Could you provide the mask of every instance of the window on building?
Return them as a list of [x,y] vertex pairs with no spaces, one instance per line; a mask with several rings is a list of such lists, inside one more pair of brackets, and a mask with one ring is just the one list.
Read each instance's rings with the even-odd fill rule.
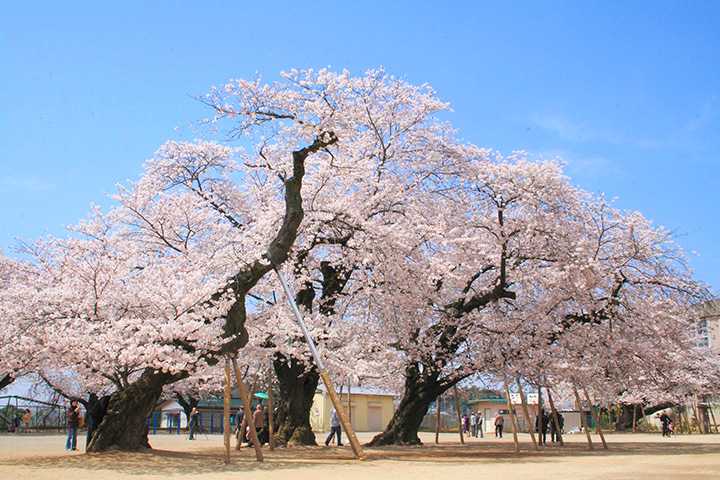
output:
[[693,325],[692,329],[695,336],[695,346],[701,348],[709,348],[709,336],[708,323],[707,318],[700,318],[700,319],[693,321]]

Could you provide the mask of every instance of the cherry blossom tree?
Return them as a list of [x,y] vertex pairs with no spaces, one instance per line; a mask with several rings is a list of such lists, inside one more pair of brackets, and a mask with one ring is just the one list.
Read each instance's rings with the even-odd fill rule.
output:
[[672,233],[655,227],[638,213],[621,213],[600,199],[589,210],[583,244],[576,249],[575,267],[567,269],[565,278],[559,278],[554,287],[553,310],[548,309],[555,318],[553,332],[550,338],[559,351],[552,348],[554,363],[547,366],[550,371],[558,370],[559,377],[584,385],[597,392],[616,392],[607,399],[620,402],[624,413],[617,428],[631,428],[634,404],[661,404],[698,391],[718,377],[717,362],[695,348],[690,315],[691,305],[709,297],[707,287],[693,279],[682,250],[674,243]]
[[[408,114],[407,129],[423,121],[423,115],[443,107],[430,93],[420,94],[416,88],[373,72],[361,78],[352,78],[346,73],[338,75],[323,71],[291,73],[286,82],[267,86],[260,83],[238,80],[208,95],[205,100],[217,113],[212,125],[229,124],[229,137],[246,137],[253,150],[248,154],[242,147],[234,150],[207,142],[191,144],[167,143],[147,165],[147,172],[140,182],[122,190],[114,197],[121,205],[117,212],[119,222],[127,227],[123,235],[133,245],[169,262],[188,257],[198,260],[192,271],[201,272],[209,292],[215,291],[205,302],[215,306],[219,297],[231,299],[221,334],[224,343],[212,355],[234,354],[246,341],[247,295],[265,274],[285,261],[296,239],[304,214],[301,186],[306,174],[314,187],[307,196],[308,203],[317,202],[317,210],[327,217],[317,222],[324,223],[332,211],[317,199],[341,198],[352,191],[328,188],[353,166],[382,164],[393,160],[363,144],[365,131],[374,131],[373,120],[380,121],[383,109],[375,116],[374,108],[394,101],[403,104],[387,116],[401,113]],[[186,362],[148,367],[144,372],[151,376],[152,384],[142,386],[143,391],[152,392],[186,374]],[[113,398],[108,416],[101,426],[91,450],[100,450],[118,442],[112,434],[102,443],[104,428],[112,432],[120,430],[121,415],[113,409],[119,403]],[[419,136],[435,132],[439,135],[449,131],[443,124],[414,132]],[[172,341],[193,354],[197,349],[178,338]],[[425,150],[441,157],[443,144]],[[403,96],[427,99],[417,105]],[[376,193],[382,182],[374,181]],[[392,84],[393,88],[380,88],[385,83]],[[367,167],[356,170],[367,174]],[[378,134],[370,135],[378,143]],[[236,164],[231,155],[241,159]]]
[[[337,308],[338,296],[349,297],[348,290],[358,290],[352,274],[362,263],[368,245],[377,238],[393,234],[390,227],[405,213],[405,205],[461,157],[457,152],[462,150],[448,125],[439,121],[434,115],[447,109],[447,105],[436,99],[430,89],[411,86],[380,71],[372,71],[358,78],[321,71],[317,72],[291,72],[282,88],[290,92],[297,90],[304,95],[309,95],[325,110],[323,114],[338,124],[333,130],[340,140],[333,150],[332,169],[314,169],[305,183],[306,199],[304,226],[300,229],[296,251],[292,257],[292,277],[296,277],[296,301],[316,325],[322,349],[324,339],[335,341],[340,332],[334,326],[341,319]],[[319,377],[290,315],[261,314],[257,317],[273,320],[262,324],[260,343],[275,349],[274,364],[280,385],[281,400],[278,406],[278,434],[281,440],[307,444],[316,444],[309,423],[310,408]],[[236,99],[245,99],[247,88],[243,81],[240,85],[230,84],[215,90],[204,100],[225,117],[234,117]],[[277,285],[270,283],[266,292],[258,291],[261,307],[276,305]],[[274,100],[265,96],[256,100],[267,108],[277,110],[273,105]],[[295,120],[306,113],[284,110],[282,116]],[[310,118],[313,124],[324,120],[322,116]]]
[[461,380],[493,366],[498,353],[492,343],[513,333],[498,320],[499,309],[505,304],[514,302],[562,266],[563,256],[567,250],[568,232],[576,221],[575,210],[582,208],[582,195],[566,181],[557,162],[531,162],[521,154],[506,158],[486,152],[473,158],[469,158],[451,188],[444,190],[442,198],[433,199],[433,208],[420,208],[411,232],[415,232],[415,242],[400,255],[375,267],[383,270],[383,281],[377,286],[379,321],[387,324],[387,335],[402,353],[405,363],[405,394],[387,429],[370,443],[375,445],[419,443],[417,431],[429,405],[441,394]]
[[[33,256],[37,276],[34,296],[26,295],[23,303],[41,341],[36,345],[44,362],[37,367],[42,376],[66,396],[84,397],[84,392],[98,393],[114,387],[109,420],[103,423],[104,430],[115,433],[115,443],[121,448],[133,448],[147,443],[146,420],[165,384],[184,377],[211,352],[220,348],[223,319],[229,305],[228,295],[207,301],[227,279],[215,279],[196,262],[202,258],[191,255],[172,256],[139,248],[135,242],[128,240],[127,233],[114,213],[106,216],[97,211],[90,219],[78,225],[67,239],[43,239],[25,252]],[[88,448],[109,436],[100,429]],[[122,417],[122,421],[113,430],[113,417]]]

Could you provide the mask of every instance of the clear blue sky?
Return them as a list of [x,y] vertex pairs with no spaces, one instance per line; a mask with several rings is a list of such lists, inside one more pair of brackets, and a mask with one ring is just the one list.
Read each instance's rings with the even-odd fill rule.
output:
[[91,203],[110,206],[103,192],[113,192],[115,183],[138,179],[144,163],[166,139],[194,140],[193,132],[181,127],[210,113],[191,97],[237,77],[253,77],[257,72],[270,81],[282,70],[328,67],[361,76],[367,69],[380,67],[415,84],[429,83],[454,110],[450,119],[465,140],[509,154],[513,149],[564,159],[574,184],[618,199],[618,208],[641,211],[648,218],[683,235],[678,243],[699,255],[690,261],[698,276],[720,293],[720,224],[718,220],[720,165],[720,2],[670,1],[640,2],[576,2],[446,1],[229,1],[225,2],[145,1],[0,1],[0,246],[11,245],[15,236],[30,240],[46,234],[65,235],[63,227],[85,217]]

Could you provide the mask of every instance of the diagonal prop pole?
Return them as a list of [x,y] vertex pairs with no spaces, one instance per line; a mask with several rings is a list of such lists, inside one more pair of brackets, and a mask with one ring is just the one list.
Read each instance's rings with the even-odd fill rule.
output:
[[527,422],[528,426],[528,430],[530,434],[533,445],[533,449],[537,452],[539,448],[536,440],[530,418],[529,410],[526,401],[522,388],[520,377],[517,377],[516,379],[518,387],[518,391],[520,396],[523,413]]
[[278,268],[274,267],[276,273],[283,288],[286,298],[292,309],[298,323],[299,324],[309,346],[331,400],[337,412],[343,429],[344,429],[356,457],[361,460],[367,460],[362,449],[345,411],[342,407],[341,402],[334,388],[328,373],[316,349],[315,345],[297,306],[287,283],[284,277]]
[[513,437],[515,452],[519,454],[520,449],[515,420],[514,410],[509,391],[507,380],[505,382],[505,388],[507,404],[511,423]]
[[[585,432],[588,444],[590,450],[594,450],[594,447],[587,424],[586,419],[583,408],[577,388],[573,384],[573,390],[580,414],[581,426]],[[593,406],[588,406],[591,408]]]
[[[232,365],[236,378],[238,388],[245,411],[243,425],[248,425],[250,436],[256,455],[256,460],[259,462],[263,462],[264,458],[252,417],[252,408],[251,397],[248,396],[246,389],[237,364],[236,358],[232,356]],[[243,431],[239,431],[239,440],[241,445],[242,441]]]
[[550,388],[546,387],[547,394],[548,398],[548,401],[550,405],[552,414],[555,422],[556,428],[556,436],[557,440],[561,446],[564,446],[564,441],[561,433],[562,429],[560,425],[558,412],[554,404],[551,393]]
[[591,414],[596,425],[596,432],[599,436],[602,442],[604,450],[608,450],[608,446],[601,429],[598,416],[595,411],[592,403],[591,403],[589,395],[584,385],[582,388],[586,402],[587,402],[591,412]]

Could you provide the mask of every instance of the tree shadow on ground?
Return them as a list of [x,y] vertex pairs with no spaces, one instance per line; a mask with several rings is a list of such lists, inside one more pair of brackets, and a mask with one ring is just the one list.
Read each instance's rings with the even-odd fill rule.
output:
[[[290,470],[306,467],[319,467],[357,462],[350,448],[314,447],[286,447],[270,451],[266,446],[263,450],[265,462],[256,462],[253,448],[246,448],[238,452],[232,449],[231,464],[224,464],[224,451],[222,447],[209,447],[200,451],[186,452],[162,450],[145,450],[137,452],[112,452],[67,456],[34,457],[18,460],[0,462],[0,465],[11,465],[37,469],[72,469],[95,470],[100,474],[107,472],[130,475],[140,475],[187,476],[226,472],[254,472]],[[364,452],[370,463],[380,461],[444,463],[493,462],[522,463],[536,463],[551,462],[562,457],[632,455],[654,456],[720,454],[720,443],[676,443],[669,442],[622,442],[612,443],[609,450],[603,450],[601,443],[595,443],[595,450],[589,450],[588,445],[581,443],[569,443],[564,446],[552,445],[541,446],[539,451],[534,451],[531,444],[521,444],[521,453],[515,453],[513,443],[436,444],[405,447],[390,446],[382,447],[363,447]]]

